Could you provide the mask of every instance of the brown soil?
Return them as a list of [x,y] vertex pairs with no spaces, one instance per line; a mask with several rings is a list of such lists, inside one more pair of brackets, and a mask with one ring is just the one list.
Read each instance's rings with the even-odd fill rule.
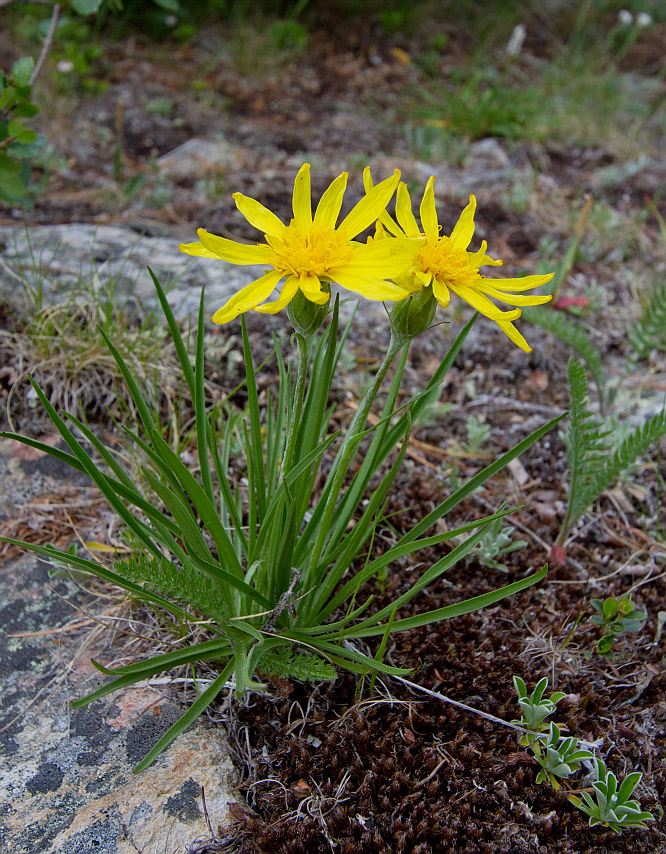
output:
[[[385,852],[479,852],[652,852],[665,851],[666,821],[618,838],[609,830],[588,828],[585,817],[570,806],[564,793],[534,782],[538,769],[517,743],[515,732],[384,678],[374,685],[346,676],[316,688],[284,680],[239,707],[229,733],[242,779],[239,787],[252,809],[198,852]],[[342,168],[342,151],[362,159],[379,152],[406,157],[409,151],[399,128],[387,118],[398,93],[418,79],[392,48],[401,47],[369,27],[314,33],[306,57],[269,79],[241,77],[227,60],[211,65],[204,75],[210,97],[207,107],[193,96],[192,85],[217,46],[209,40],[171,49],[169,57],[139,39],[108,47],[114,70],[109,91],[62,117],[51,116],[48,135],[70,159],[65,173],[55,176],[28,219],[32,224],[87,220],[132,222],[145,229],[208,227],[210,231],[255,238],[235,209],[230,194],[233,189],[260,199],[280,216],[288,216],[290,185],[301,150],[321,158],[313,183],[316,196]],[[637,769],[645,773],[638,794],[644,807],[657,812],[666,799],[666,675],[663,640],[657,643],[657,621],[666,592],[657,557],[663,554],[665,457],[656,449],[634,477],[614,495],[602,497],[571,546],[566,568],[552,568],[545,583],[485,611],[393,637],[385,656],[392,665],[414,668],[411,681],[508,721],[518,715],[511,675],[521,675],[530,688],[543,675],[569,696],[558,707],[557,721],[579,738],[602,741],[599,751],[619,776]],[[481,321],[447,379],[442,400],[455,406],[436,426],[417,430],[400,487],[390,507],[397,529],[421,518],[447,494],[449,476],[467,477],[567,404],[566,347],[536,327],[529,327],[530,357],[518,352],[490,323]],[[414,610],[430,609],[495,588],[543,566],[559,527],[566,486],[566,454],[555,431],[520,459],[528,477],[524,484],[505,472],[445,520],[449,526],[484,514],[506,500],[524,507],[514,516],[528,545],[507,558],[506,574],[470,560],[413,603]],[[174,185],[172,201],[160,208],[130,207],[125,199],[107,194],[100,214],[100,185],[108,192],[115,144],[120,138],[127,174],[150,173],[148,162],[195,135],[221,133],[245,152],[237,168],[224,174],[219,200],[203,199],[192,185]],[[568,214],[547,209],[516,214],[488,189],[478,217],[498,256],[532,271],[541,240],[548,235],[561,243]],[[575,270],[606,285],[607,306],[588,319],[596,339],[605,343],[611,371],[628,357],[623,325],[639,309],[618,265],[595,257]],[[650,615],[642,631],[621,641],[613,660],[593,653],[600,632],[588,622],[590,598],[621,594],[641,580],[633,600]],[[593,170],[615,161],[608,151],[559,147],[538,154],[562,198],[578,199]],[[415,342],[408,380],[427,378],[443,349],[441,328]],[[407,560],[373,591],[378,605],[393,600],[419,569]],[[465,451],[465,422],[468,414],[484,415],[493,430],[480,455]],[[607,198],[623,215],[641,205],[646,191],[628,180],[621,193]],[[380,351],[382,341],[356,329],[350,342],[357,364]],[[654,74],[655,52],[649,43],[626,58],[631,68]],[[146,100],[162,95],[174,100],[169,119],[146,112]],[[647,390],[663,389],[664,364],[658,362],[646,380]],[[455,221],[459,207],[442,197],[442,221]],[[356,372],[342,380],[343,389],[359,390],[360,378]],[[265,325],[253,320],[258,343]],[[442,554],[422,555],[426,563]]]

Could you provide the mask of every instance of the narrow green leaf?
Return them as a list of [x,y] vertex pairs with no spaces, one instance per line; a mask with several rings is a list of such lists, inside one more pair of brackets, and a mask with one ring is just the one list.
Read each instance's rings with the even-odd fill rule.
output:
[[[362,623],[354,627],[354,631],[361,627],[389,616],[394,608],[399,608],[411,601],[417,594],[463,558],[474,548],[489,529],[492,523],[484,523],[476,533],[472,535],[425,571],[417,581],[403,594],[376,614],[368,618]],[[396,625],[402,621],[397,621]]]
[[283,435],[285,414],[288,408],[288,391],[291,395],[290,381],[277,343],[274,339],[274,348],[278,370],[278,394],[275,402],[267,389],[266,408],[266,460],[267,500],[269,505],[277,487],[279,466],[283,451]]
[[523,453],[564,418],[568,413],[564,412],[540,427],[476,475],[471,478],[450,496],[442,502],[398,541],[397,545],[411,542],[419,537],[441,518],[479,488],[490,478],[499,472],[513,460]]
[[265,514],[267,502],[263,450],[261,435],[261,426],[256,379],[247,329],[244,314],[241,318],[243,349],[245,362],[248,394],[248,405],[250,416],[251,451],[253,458],[253,468],[258,514],[258,521],[262,519]]
[[52,421],[71,450],[83,466],[86,472],[100,489],[109,503],[127,525],[156,558],[161,556],[161,552],[144,528],[126,508],[101,472],[58,414],[34,380],[30,376],[30,381],[37,395]]
[[342,647],[338,644],[327,641],[321,638],[315,638],[304,635],[300,635],[297,631],[291,630],[288,635],[301,642],[307,647],[311,647],[319,652],[326,658],[353,672],[364,674],[371,670],[391,675],[405,675],[412,672],[413,668],[402,668],[391,666],[348,648]]
[[246,478],[248,482],[248,554],[254,556],[258,532],[257,527],[257,500],[254,458],[248,428],[247,422],[244,418],[242,426],[246,461]]
[[[521,580],[497,589],[489,593],[468,599],[456,604],[411,617],[393,622],[393,631],[404,631],[470,613],[488,607],[505,598],[528,588],[544,579],[547,574],[547,567]],[[364,628],[357,631],[354,627],[344,631],[347,638],[376,636],[383,633],[385,625]]]
[[0,438],[8,438],[40,451],[66,464],[80,473],[87,474],[87,470],[77,457],[65,451],[34,439],[20,434],[8,431],[0,431]]
[[195,555],[204,560],[213,561],[213,557],[206,543],[190,506],[164,484],[149,470],[144,467],[141,471],[151,488],[164,504],[172,515],[182,532],[182,538],[186,551],[191,555]]
[[159,449],[164,459],[169,463],[174,474],[182,486],[185,493],[196,509],[204,525],[211,535],[220,554],[220,558],[237,577],[242,578],[243,572],[228,534],[221,523],[214,502],[211,501],[190,471],[157,432],[153,431],[151,437],[154,446]]
[[233,657],[221,673],[191,706],[185,714],[164,734],[141,762],[136,765],[133,772],[138,773],[144,770],[186,729],[197,719],[214,700],[225,685],[234,669],[236,663]]
[[165,599],[159,595],[128,580],[102,565],[66,552],[58,550],[51,546],[41,546],[15,539],[0,536],[0,542],[6,542],[43,556],[62,565],[74,567],[89,574],[95,575],[115,585],[140,599],[161,607],[173,614],[182,618],[191,619],[190,615],[183,609]]
[[[372,440],[359,469],[355,474],[349,487],[339,506],[336,516],[335,525],[331,534],[331,542],[339,540],[348,525],[369,485],[371,479],[387,455],[381,453],[399,392],[404,371],[409,353],[409,349],[405,346],[396,369],[382,413],[380,421],[375,430]],[[403,434],[410,421],[404,415],[401,421],[403,425]],[[400,439],[400,433],[391,445],[390,451]]]
[[[341,579],[372,532],[372,522],[379,510],[384,504],[386,496],[400,469],[408,447],[408,433],[404,438],[401,449],[391,468],[382,479],[379,486],[372,495],[361,517],[353,527],[351,532],[342,540],[342,549],[335,562],[324,578],[319,581],[316,572],[314,580],[317,592],[311,596],[309,614],[317,614],[337,587]],[[330,553],[325,552],[321,561],[321,567],[325,568],[332,560]]]
[[180,329],[170,305],[167,299],[166,294],[153,270],[148,266],[148,271],[152,279],[170,332],[189,392],[193,402],[195,398],[195,376]]
[[243,529],[242,520],[237,510],[228,480],[226,472],[228,465],[229,436],[224,439],[225,450],[223,456],[220,456],[214,425],[211,421],[209,425],[210,436],[209,443],[212,453],[216,476],[221,495],[222,512],[220,521],[223,526],[229,521],[229,516],[234,527],[234,531],[239,543],[246,554],[248,553],[248,542]]
[[356,589],[383,569],[392,562],[423,549],[440,544],[477,528],[482,525],[501,519],[519,508],[514,508],[510,510],[503,510],[491,515],[443,533],[392,547],[383,554],[368,564],[351,578],[325,606],[317,616],[318,622],[322,621],[352,595]]
[[[250,553],[250,563],[252,563],[261,552],[268,536],[276,514],[285,499],[285,493],[296,484],[300,476],[309,469],[311,465],[319,460],[323,455],[328,447],[338,438],[340,431],[336,431],[308,454],[291,470],[272,497],[258,535],[255,546]],[[293,558],[297,564],[297,558]]]
[[246,583],[245,581],[225,569],[220,564],[207,562],[195,555],[191,555],[191,563],[197,568],[207,573],[222,583],[222,588],[224,591],[224,584],[247,596],[252,600],[264,608],[272,608],[274,604],[259,592]]
[[157,655],[130,665],[123,665],[111,668],[102,665],[96,661],[92,661],[97,670],[106,675],[115,677],[121,675],[135,675],[151,671],[155,673],[193,662],[214,659],[225,655],[231,650],[227,638],[220,638],[190,645],[170,652]]
[[[329,635],[333,632],[339,632],[346,626],[358,618],[363,612],[367,610],[373,600],[374,596],[368,596],[368,598],[359,606],[350,611],[342,618],[332,623],[328,623],[321,625],[314,625],[311,627],[303,627],[301,630],[312,634],[312,636],[323,635]],[[352,594],[356,591],[352,589]]]
[[97,436],[81,421],[72,414],[68,412],[64,413],[69,421],[77,427],[87,440],[95,449],[109,469],[115,474],[118,481],[123,483],[129,489],[136,490],[132,481],[126,471],[118,462],[111,452]]
[[[80,708],[127,686],[140,682],[174,667],[222,657],[225,653],[230,654],[230,648],[227,642],[221,641],[208,642],[215,645],[211,652],[199,649],[205,644],[198,644],[192,647],[168,654],[174,658],[169,661],[164,661],[165,656],[155,656],[155,658],[140,662],[141,667],[130,671],[112,680],[84,697],[70,703],[72,709]],[[95,662],[97,669],[109,675],[113,675],[114,671],[105,669]]]
[[299,525],[297,518],[298,506],[296,501],[291,500],[288,506],[285,523],[282,527],[279,552],[277,557],[275,578],[276,592],[279,596],[288,589],[291,577],[291,569],[293,565],[293,553]]
[[121,373],[136,407],[145,430],[148,433],[156,427],[152,416],[141,391],[131,371],[119,352],[108,336],[104,329],[100,325],[99,330],[117,365]]
[[134,431],[125,425],[121,425],[122,432],[136,444],[147,458],[152,461],[157,471],[162,473],[173,485],[178,486],[178,481],[174,478],[170,468],[163,458],[151,445],[146,442]]
[[[122,498],[128,501],[140,510],[159,527],[164,527],[173,534],[180,535],[180,530],[174,522],[158,510],[139,493],[129,477],[110,451],[86,425],[70,413],[66,413],[68,419],[82,432],[85,437],[94,447],[111,470],[118,476],[118,481],[106,475],[106,479],[112,489]],[[68,459],[62,459],[72,466],[69,455],[65,455]],[[76,469],[86,473],[82,467]],[[46,444],[44,448],[50,448]],[[75,457],[70,458],[76,461]],[[58,455],[56,458],[61,459]]]
[[205,328],[204,321],[204,287],[201,292],[198,317],[196,343],[195,372],[195,395],[193,399],[195,412],[195,420],[197,439],[197,446],[203,489],[213,507],[215,503],[208,452],[208,421],[205,402],[204,343]]
[[298,464],[294,466],[286,477],[285,481],[289,487],[294,487],[296,484],[300,475],[307,471],[311,465],[319,460],[328,448],[340,435],[340,430],[337,430],[329,436],[300,460]]

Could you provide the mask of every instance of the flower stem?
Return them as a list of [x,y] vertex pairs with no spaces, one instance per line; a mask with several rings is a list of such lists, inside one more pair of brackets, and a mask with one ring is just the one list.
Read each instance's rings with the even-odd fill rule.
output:
[[325,546],[343,482],[357,448],[357,442],[352,441],[365,427],[370,409],[392,363],[408,339],[403,336],[392,335],[388,349],[374,377],[372,384],[365,394],[346,432],[331,471],[332,483],[322,517],[306,574],[300,587],[306,590],[317,583],[318,579],[313,578]]
[[291,469],[292,465],[298,431],[300,424],[304,397],[304,393],[308,369],[310,339],[299,333],[295,333],[299,350],[296,385],[294,392],[294,404],[288,428],[286,443],[279,478],[279,484]]

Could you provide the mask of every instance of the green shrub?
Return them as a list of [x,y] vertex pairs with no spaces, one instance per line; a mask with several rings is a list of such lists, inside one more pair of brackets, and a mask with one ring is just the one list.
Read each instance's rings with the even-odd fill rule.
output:
[[29,162],[43,149],[47,139],[26,125],[26,121],[34,117],[39,110],[31,101],[31,78],[35,65],[34,60],[28,56],[16,61],[8,73],[0,71],[0,199],[11,204],[30,204],[41,185],[32,183],[32,170]]

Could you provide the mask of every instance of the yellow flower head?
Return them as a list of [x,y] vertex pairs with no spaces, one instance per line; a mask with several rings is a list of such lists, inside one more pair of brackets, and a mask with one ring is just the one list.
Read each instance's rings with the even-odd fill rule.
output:
[[[420,208],[421,230],[413,213],[409,193],[404,183],[399,183],[396,199],[396,221],[385,211],[379,217],[379,225],[396,237],[425,238],[408,271],[395,279],[398,284],[413,292],[432,286],[432,294],[442,307],[448,306],[452,291],[498,325],[501,330],[518,346],[526,352],[531,352],[529,345],[512,323],[522,315],[520,309],[504,312],[497,308],[489,297],[514,306],[530,306],[546,303],[551,299],[551,295],[521,295],[520,293],[540,286],[551,280],[554,273],[519,278],[489,279],[479,273],[479,268],[486,265],[501,266],[503,261],[493,259],[486,254],[487,244],[485,240],[478,251],[469,253],[468,248],[475,230],[474,219],[476,200],[473,194],[450,235],[441,235],[436,210],[434,192],[434,176],[428,180]],[[365,191],[372,192],[373,185],[370,172],[367,168],[364,173]]]
[[[405,270],[414,255],[414,241],[401,238],[361,244],[352,239],[373,223],[385,208],[399,183],[400,172],[370,190],[336,228],[348,177],[346,172],[334,180],[323,194],[313,217],[311,201],[310,166],[304,163],[296,176],[293,194],[293,219],[286,227],[278,217],[258,202],[239,193],[234,194],[235,203],[248,222],[264,233],[266,243],[246,245],[198,229],[199,242],[179,245],[182,252],[195,256],[222,259],[234,264],[259,265],[271,268],[265,274],[230,298],[213,316],[214,323],[225,323],[250,310],[274,314],[289,304],[299,290],[313,303],[323,305],[330,299],[330,287],[322,287],[322,283],[336,282],[345,288],[373,300],[401,300],[408,296],[407,290],[387,280]],[[278,299],[269,303],[265,302],[282,279],[286,279]]]

